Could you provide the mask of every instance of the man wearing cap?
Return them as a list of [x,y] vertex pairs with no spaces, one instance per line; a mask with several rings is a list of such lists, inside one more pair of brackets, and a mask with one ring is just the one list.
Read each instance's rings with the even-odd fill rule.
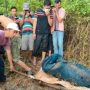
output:
[[[11,45],[10,38],[12,38],[18,35],[19,29],[18,30],[18,25],[15,23],[10,19],[4,16],[0,16],[0,21],[1,25],[5,28],[4,30],[0,30],[0,46],[3,46],[5,49],[7,56],[10,66],[10,70],[13,71],[14,69],[13,62],[13,58],[11,52],[11,48],[10,47]],[[1,83],[3,81],[5,81],[6,77],[5,79],[4,70],[4,64],[1,54],[0,56],[0,79]],[[22,63],[23,64],[23,68],[27,71],[31,71],[31,67],[30,69],[26,64]],[[19,63],[20,65],[20,62]]]
[[[32,28],[33,27],[33,18],[30,13],[29,4],[28,3],[24,3],[24,5],[23,5],[23,12],[24,12],[22,17],[19,18],[20,19],[20,26],[21,26],[22,32],[21,32],[21,35],[22,35],[22,40],[21,40],[21,50],[23,50],[25,54],[26,53],[26,55],[30,56],[28,58],[31,60],[32,50],[33,50],[33,43],[34,43],[34,41],[33,38],[32,38],[33,36],[32,35],[33,35],[33,29]],[[27,53],[29,53],[27,54]],[[29,54],[29,55],[28,54]]]
[[[13,23],[13,21],[9,19],[7,20],[5,16],[0,16],[0,22],[3,27],[6,28],[3,32],[3,30],[0,30],[0,46],[3,46],[5,48],[8,58],[8,60],[10,64],[10,70],[13,70],[14,69],[13,65],[11,52],[10,47],[11,43],[10,42],[10,38],[11,38],[17,35],[18,30],[19,31],[17,27],[17,24]],[[6,79],[5,75],[4,74],[4,64],[2,56],[0,54],[0,82],[7,80]],[[10,22],[12,23],[7,23]]]
[[52,32],[53,38],[53,44],[54,50],[54,54],[58,54],[62,56],[63,56],[63,44],[64,30],[64,21],[65,15],[65,11],[61,6],[61,0],[55,0],[55,8],[53,9],[54,17],[54,31]]

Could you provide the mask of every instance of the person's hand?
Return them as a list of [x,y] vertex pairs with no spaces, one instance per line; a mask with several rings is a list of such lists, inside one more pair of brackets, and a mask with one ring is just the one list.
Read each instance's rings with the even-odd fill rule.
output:
[[26,11],[24,11],[22,16],[23,18],[24,19],[26,15]]
[[55,15],[57,13],[59,9],[57,8],[53,8],[52,10]]
[[26,15],[26,11],[24,11],[23,14],[24,17]]
[[13,72],[15,70],[13,65],[10,65],[10,71]]
[[56,9],[54,7],[52,10],[53,15],[56,16]]
[[28,22],[26,21],[32,22],[32,18],[30,16],[29,18],[25,18],[24,21],[25,21]]
[[45,9],[45,13],[47,17],[48,16],[50,15],[50,9]]
[[36,34],[34,32],[33,34],[33,38],[35,41],[36,37]]
[[51,30],[51,34],[53,34],[54,30]]
[[21,21],[18,19],[13,22],[18,23]]
[[27,18],[30,20],[28,21],[32,21],[32,18],[31,17]]
[[48,16],[51,14],[48,12],[45,13],[47,17]]

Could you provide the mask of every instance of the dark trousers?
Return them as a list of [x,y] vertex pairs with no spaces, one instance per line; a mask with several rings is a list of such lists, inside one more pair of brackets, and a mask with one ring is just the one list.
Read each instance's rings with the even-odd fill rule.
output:
[[36,38],[34,42],[34,45],[33,56],[37,56],[38,54],[38,52],[41,46],[41,51],[46,52],[47,52],[48,48],[48,42],[49,34],[38,34],[37,33]]
[[48,46],[48,50],[51,50],[53,53],[53,45],[52,34],[49,34],[49,41]]
[[4,62],[2,56],[0,54],[0,82],[4,82],[6,80],[6,76],[4,74]]

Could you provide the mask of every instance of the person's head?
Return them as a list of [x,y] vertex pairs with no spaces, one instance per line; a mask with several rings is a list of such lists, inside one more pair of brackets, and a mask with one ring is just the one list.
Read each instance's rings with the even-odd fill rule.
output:
[[61,6],[61,0],[55,0],[55,6],[56,8],[60,8]]
[[44,3],[44,10],[46,11],[50,11],[51,7],[51,1],[49,0],[45,0]]
[[51,4],[51,1],[49,0],[44,0],[44,6],[49,6],[50,8]]
[[20,30],[19,29],[17,24],[15,23],[9,23],[6,28],[5,31],[5,37],[10,38],[17,36]]
[[12,7],[11,8],[11,14],[14,16],[16,16],[17,12],[17,8],[14,6]]
[[24,10],[25,14],[25,16],[30,16],[30,11],[28,10]]

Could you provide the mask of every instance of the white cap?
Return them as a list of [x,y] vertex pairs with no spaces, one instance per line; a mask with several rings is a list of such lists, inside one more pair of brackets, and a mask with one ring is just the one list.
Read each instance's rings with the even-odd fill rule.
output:
[[9,23],[6,28],[8,29],[17,30],[15,31],[20,31],[18,25],[15,23]]

